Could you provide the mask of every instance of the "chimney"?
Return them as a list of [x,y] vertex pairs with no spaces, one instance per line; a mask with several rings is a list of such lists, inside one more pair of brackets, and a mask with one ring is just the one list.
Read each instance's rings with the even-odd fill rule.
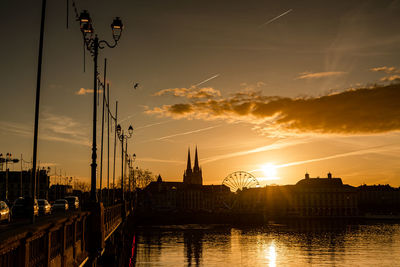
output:
[[305,179],[309,179],[310,177],[308,173],[305,174]]
[[331,179],[332,177],[332,175],[329,171],[328,175],[328,179]]

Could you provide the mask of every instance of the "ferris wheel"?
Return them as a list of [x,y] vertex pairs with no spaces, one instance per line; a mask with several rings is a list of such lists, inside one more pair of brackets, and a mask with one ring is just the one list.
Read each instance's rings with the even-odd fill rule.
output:
[[238,171],[228,175],[223,181],[222,184],[228,187],[229,187],[232,192],[236,192],[237,190],[241,190],[244,188],[258,187],[260,185],[258,181],[252,174],[242,171]]

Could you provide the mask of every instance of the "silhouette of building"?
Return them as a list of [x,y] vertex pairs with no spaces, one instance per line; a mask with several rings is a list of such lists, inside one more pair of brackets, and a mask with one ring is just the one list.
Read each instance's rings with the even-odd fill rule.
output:
[[396,215],[400,215],[400,188],[394,188],[389,185],[364,185],[357,187],[359,209],[362,214],[375,214]]
[[49,192],[49,200],[53,201],[55,200],[64,198],[65,196],[72,195],[73,189],[71,185],[55,184],[54,184],[50,187]]
[[213,211],[223,208],[223,199],[225,195],[230,194],[230,189],[224,185],[203,185],[202,169],[200,168],[197,148],[196,146],[194,165],[192,170],[190,155],[190,150],[188,150],[187,165],[186,169],[184,173],[182,182],[175,182],[163,181],[160,175],[158,176],[157,181],[153,181],[139,193],[139,203],[143,208],[158,211]]
[[341,178],[333,178],[330,172],[326,178],[311,178],[307,172],[305,178],[297,182],[296,185],[274,186],[267,186],[263,188],[255,188],[245,189],[239,193],[238,209],[247,211],[260,212],[267,216],[276,217],[349,217],[356,216],[358,213],[357,189],[351,186],[343,184]]
[[[228,213],[245,215],[248,219],[255,215],[265,218],[332,218],[377,217],[400,217],[400,188],[394,188],[387,185],[379,185],[354,187],[343,183],[341,178],[335,177],[330,173],[324,178],[311,178],[308,173],[294,185],[271,185],[260,188],[244,188],[232,194],[227,186],[221,185],[201,185],[202,177],[198,163],[197,152],[195,158],[195,168],[191,169],[189,152],[188,157],[188,163],[182,182],[164,182],[160,175],[156,182],[151,182],[141,193],[140,204],[145,210],[154,212],[167,211],[204,211]],[[194,175],[196,169],[198,174]]]
[[[30,196],[32,189],[31,178],[32,180],[31,170],[27,171],[8,171],[8,199],[11,203],[17,198],[21,196]],[[38,198],[47,198],[49,189],[50,182],[50,178],[47,173],[47,169],[43,169],[38,172],[37,179],[36,190]],[[0,195],[1,199],[6,199],[6,171],[0,171]]]
[[341,178],[333,178],[331,173],[328,173],[327,178],[310,178],[308,174],[295,185],[293,197],[294,199],[292,207],[292,212],[305,216],[356,216],[358,213],[357,190],[352,186],[343,184]]
[[199,168],[198,156],[197,147],[196,145],[195,154],[195,159],[193,169],[192,171],[191,165],[190,152],[190,147],[188,150],[187,167],[184,173],[183,178],[183,183],[188,185],[190,184],[201,185],[203,184],[202,171],[200,167]]

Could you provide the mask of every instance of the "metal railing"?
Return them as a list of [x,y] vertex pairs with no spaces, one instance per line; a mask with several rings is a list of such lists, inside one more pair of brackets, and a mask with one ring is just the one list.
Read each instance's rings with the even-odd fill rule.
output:
[[104,218],[105,236],[105,240],[107,240],[110,235],[119,225],[122,221],[122,214],[124,206],[123,204],[116,204],[118,205],[111,206],[104,209]]
[[18,232],[17,234],[7,233],[7,237],[0,236],[0,267],[5,266],[48,266],[63,262],[71,262],[80,263],[87,259],[92,244],[90,238],[91,234],[104,231],[105,240],[107,240],[120,225],[126,217],[132,212],[133,206],[131,200],[126,202],[105,208],[103,218],[98,218],[104,221],[104,229],[93,229],[89,224],[90,220],[97,217],[90,211],[84,211],[77,213],[65,218],[57,218],[28,227],[27,226],[25,231],[22,229],[13,229]]
[[[0,244],[0,266],[49,266],[51,261],[55,261],[57,257],[64,257],[66,248],[73,246],[75,242],[81,242],[81,248],[84,244],[81,234],[79,240],[76,236],[75,226],[81,233],[87,230],[84,228],[85,222],[90,214],[89,212],[82,212],[79,214],[73,215],[67,218],[63,218],[40,224],[33,225],[33,227],[29,227],[25,232],[20,229],[15,229],[18,233],[14,235],[11,232],[7,238],[1,237]],[[82,256],[86,251],[81,251],[76,253],[72,256]]]
[[50,251],[50,259],[53,259],[60,255],[61,255],[62,250],[63,236],[63,228],[60,227],[60,228],[49,233],[50,235],[50,244],[51,242]]

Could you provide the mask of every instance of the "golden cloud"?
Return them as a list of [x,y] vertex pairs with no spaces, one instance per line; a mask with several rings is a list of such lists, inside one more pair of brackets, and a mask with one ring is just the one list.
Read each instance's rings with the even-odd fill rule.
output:
[[385,82],[396,82],[400,81],[400,75],[389,75],[391,76],[386,76],[380,79],[380,81]]
[[295,79],[312,79],[329,77],[336,76],[340,76],[346,74],[347,74],[347,72],[335,71],[330,71],[328,72],[319,72],[315,73],[307,72],[300,73],[298,77]]
[[[81,89],[75,92],[76,95],[84,95],[94,93],[94,90],[92,89],[79,88]],[[98,93],[102,93],[103,90],[98,90]]]
[[193,86],[189,88],[174,88],[164,89],[159,91],[152,95],[155,96],[170,95],[178,97],[184,97],[190,99],[212,98],[216,97],[221,96],[220,91],[210,87],[197,88],[196,86]]
[[393,67],[382,66],[384,67],[379,67],[371,68],[370,70],[374,72],[384,72],[388,74],[399,73],[400,73],[400,72],[397,68]]
[[383,82],[399,82],[400,80],[400,70],[394,67],[390,67],[385,66],[381,67],[371,68],[370,70],[374,72],[383,72],[387,74],[386,76],[381,78],[380,81]]
[[91,89],[80,88],[80,90],[74,93],[77,95],[85,95],[89,93],[93,93],[94,91],[95,90]]
[[260,92],[250,91],[240,92],[228,98],[197,100],[191,102],[171,105],[165,105],[151,109],[147,108],[146,113],[175,118],[180,118],[210,120],[223,119],[229,122],[244,121],[254,124],[256,128],[284,133],[324,133],[347,134],[361,134],[380,133],[400,130],[400,106],[397,102],[400,98],[400,84],[392,84],[392,85],[353,89],[330,95],[312,98],[293,98],[273,96],[263,96]]

